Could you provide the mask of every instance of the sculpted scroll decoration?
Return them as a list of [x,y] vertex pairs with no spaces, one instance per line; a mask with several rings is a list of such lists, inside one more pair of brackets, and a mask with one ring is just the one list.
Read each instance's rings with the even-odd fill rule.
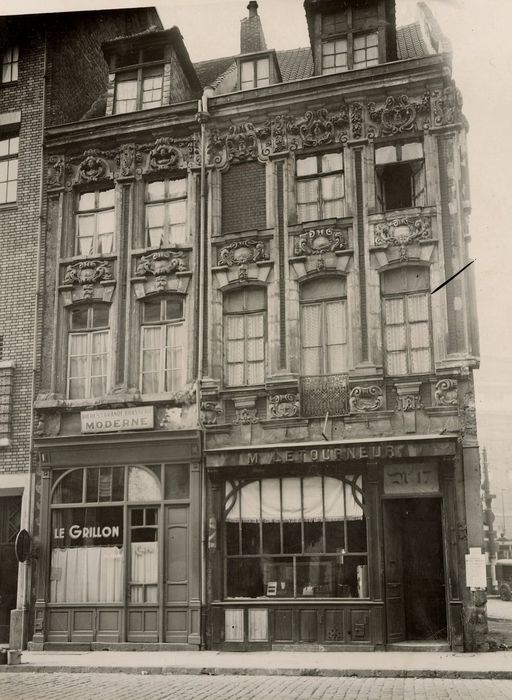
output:
[[382,388],[376,385],[371,385],[367,386],[357,386],[352,389],[350,393],[350,412],[360,413],[370,411],[377,411],[383,407],[383,401],[384,401]]
[[300,402],[298,394],[289,393],[287,394],[277,394],[273,395],[268,398],[269,408],[271,418],[284,418],[295,417],[299,415]]
[[82,285],[84,298],[91,298],[93,294],[94,284],[103,281],[108,281],[112,280],[112,272],[110,262],[103,260],[88,260],[71,264],[66,267],[63,285]]
[[424,218],[401,218],[378,224],[375,226],[374,243],[377,246],[398,246],[401,261],[406,261],[408,258],[407,246],[417,240],[426,240],[431,239],[432,235],[430,221]]
[[155,276],[157,290],[164,291],[167,287],[167,278],[177,272],[182,272],[187,271],[187,267],[184,261],[184,254],[180,251],[157,251],[157,252],[144,255],[140,258],[136,268],[136,273],[137,277]]
[[397,96],[388,96],[383,107],[377,108],[374,102],[368,103],[368,110],[369,116],[372,121],[380,126],[380,131],[379,135],[386,136],[412,131],[418,128],[417,120],[420,114],[428,114],[422,127],[427,129],[429,125],[430,105],[430,94],[427,90],[423,95],[421,101],[413,101],[405,94]]
[[435,392],[434,392],[436,404],[440,406],[457,406],[458,402],[458,390],[457,392],[458,383],[456,379],[446,378],[448,379],[443,379],[437,382],[435,388]]

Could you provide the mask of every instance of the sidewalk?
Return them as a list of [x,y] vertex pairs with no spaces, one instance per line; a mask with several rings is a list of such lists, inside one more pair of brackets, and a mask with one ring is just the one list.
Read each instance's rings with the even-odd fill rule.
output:
[[162,652],[98,651],[76,652],[22,652],[21,665],[0,665],[0,672],[21,672],[108,673],[121,672],[137,674],[250,675],[269,676],[273,675],[338,677],[347,676],[371,677],[476,678],[512,679],[512,651],[476,654],[464,654],[428,652],[224,652],[209,651],[189,652]]

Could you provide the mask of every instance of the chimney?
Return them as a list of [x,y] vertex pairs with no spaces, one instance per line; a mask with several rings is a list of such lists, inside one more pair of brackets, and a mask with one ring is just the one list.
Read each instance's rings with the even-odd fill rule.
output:
[[251,53],[261,51],[267,49],[260,18],[258,14],[258,3],[254,0],[250,0],[247,8],[249,11],[249,16],[241,20],[240,49],[241,54]]

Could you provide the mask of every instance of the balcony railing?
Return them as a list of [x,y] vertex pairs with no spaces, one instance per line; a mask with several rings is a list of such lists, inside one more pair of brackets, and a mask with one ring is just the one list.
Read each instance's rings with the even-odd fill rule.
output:
[[334,375],[305,376],[300,378],[300,396],[301,414],[306,417],[320,416],[324,416],[327,412],[331,415],[345,415],[349,413],[349,399],[348,374],[338,374]]

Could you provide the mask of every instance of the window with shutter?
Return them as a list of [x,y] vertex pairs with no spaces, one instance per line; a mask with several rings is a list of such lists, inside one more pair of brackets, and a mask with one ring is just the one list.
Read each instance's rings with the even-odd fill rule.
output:
[[376,191],[377,201],[381,211],[386,211],[414,207],[424,206],[426,200],[425,177],[423,147],[421,142],[408,142],[376,147],[375,152]]

